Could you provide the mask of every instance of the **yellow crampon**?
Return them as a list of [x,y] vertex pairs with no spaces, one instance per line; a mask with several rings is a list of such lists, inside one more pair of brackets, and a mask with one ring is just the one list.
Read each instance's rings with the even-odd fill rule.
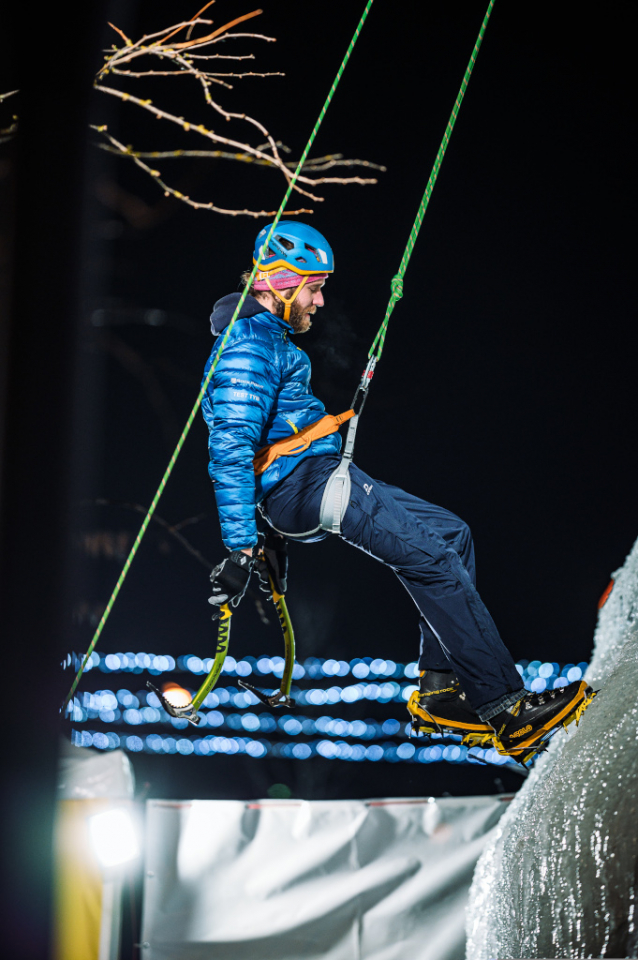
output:
[[468,747],[489,747],[494,736],[494,731],[485,732],[485,724],[477,725],[475,730],[469,729],[469,725],[457,725],[452,721],[443,721],[434,717],[426,710],[421,702],[419,691],[415,690],[411,695],[407,704],[407,708],[412,717],[412,732],[418,735],[430,736],[434,734],[462,736],[462,744]]
[[560,719],[550,728],[546,732],[539,741],[532,745],[530,744],[521,749],[507,749],[495,734],[492,741],[494,747],[501,755],[510,757],[525,767],[527,762],[546,749],[551,739],[561,726],[566,730],[575,720],[577,727],[585,711],[596,695],[598,691],[590,690],[569,714]]

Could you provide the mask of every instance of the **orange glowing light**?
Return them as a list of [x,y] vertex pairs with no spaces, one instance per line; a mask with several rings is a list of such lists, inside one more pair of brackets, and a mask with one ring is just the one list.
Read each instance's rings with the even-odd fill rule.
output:
[[175,683],[170,682],[163,685],[162,692],[168,702],[175,707],[183,707],[189,705],[192,699],[191,695],[189,691]]

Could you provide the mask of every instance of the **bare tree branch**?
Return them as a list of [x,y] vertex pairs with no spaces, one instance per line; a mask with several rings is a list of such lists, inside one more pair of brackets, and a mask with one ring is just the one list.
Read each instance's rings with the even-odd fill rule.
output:
[[[156,513],[152,517],[152,521],[161,527],[172,537],[193,557],[210,572],[216,566],[205,557],[181,534],[181,529],[185,526],[194,524],[208,517],[208,514],[201,514],[197,516],[187,518],[174,526]],[[86,501],[97,506],[116,507],[134,511],[146,517],[148,509],[138,503],[116,501],[103,498]]]
[[[204,209],[228,215],[273,216],[275,211],[240,209],[229,209],[210,200],[195,200],[172,187],[157,167],[144,163],[146,159],[160,160],[183,157],[233,160],[278,169],[288,184],[297,165],[294,161],[284,161],[279,152],[279,144],[260,121],[245,113],[228,110],[210,94],[212,85],[233,89],[228,79],[264,78],[283,74],[270,72],[210,70],[194,61],[220,60],[224,55],[210,52],[210,47],[219,42],[237,38],[262,39],[272,42],[274,38],[254,34],[232,33],[234,27],[260,14],[262,10],[255,10],[237,17],[212,31],[207,30],[214,22],[202,17],[215,0],[211,0],[193,17],[133,41],[114,25],[110,24],[123,41],[122,46],[112,45],[96,78],[95,87],[107,95],[128,103],[158,119],[180,128],[183,133],[199,135],[220,149],[140,150],[122,143],[109,132],[105,124],[92,126],[108,143],[97,144],[110,152],[129,158],[163,190],[166,196],[172,196],[196,209]],[[266,142],[254,145],[247,140],[223,136],[208,125],[179,116],[126,89],[105,83],[108,74],[123,84],[150,77],[155,79],[189,75],[200,87],[206,105],[226,121],[240,121],[257,131]],[[295,192],[316,202],[324,200],[314,189],[327,184],[375,184],[376,178],[312,176],[339,167],[364,166],[371,170],[383,170],[382,166],[363,161],[345,160],[339,153],[306,162],[294,186]],[[313,213],[311,209],[286,210],[286,216]],[[192,36],[201,27],[207,28],[203,36]],[[254,59],[253,54],[244,54],[235,59]],[[150,58],[159,63],[156,68],[148,62]],[[186,39],[178,41],[178,36],[186,32]]]
[[[153,169],[131,153],[130,148],[126,147],[101,128],[100,132],[107,136],[111,144],[116,147],[121,154],[131,156],[136,165],[152,176],[163,189],[165,196],[172,196],[196,209],[207,209],[215,212],[233,216],[238,215],[246,215],[256,217],[264,216],[271,217],[275,215],[276,211],[254,211],[246,209],[241,210],[221,208],[210,202],[195,201],[171,187],[161,178],[159,171]],[[302,213],[311,213],[311,210],[299,209],[286,212],[287,216]]]
[[[191,526],[203,520],[208,518],[209,514],[204,513],[185,519],[175,524],[171,524],[155,512],[151,519],[180,544],[187,552],[211,573],[215,565],[190,543],[190,542],[180,531],[186,526]],[[116,507],[131,510],[145,517],[147,513],[147,508],[137,503],[115,501],[103,498],[95,498],[97,499],[84,501],[86,503],[106,507]],[[247,595],[255,605],[256,611],[263,625],[270,625],[270,621],[267,615],[259,592],[250,586],[247,591]]]
[[[190,148],[143,150],[117,140],[103,123],[90,127],[106,141],[96,145],[112,153],[129,159],[168,196],[192,207],[232,216],[273,217],[276,211],[229,207],[208,199],[193,199],[169,183],[161,171],[145,162],[181,158],[230,160],[278,170],[288,186],[297,167],[296,161],[283,159],[279,152],[290,153],[259,120],[246,113],[227,109],[211,93],[214,88],[233,90],[232,80],[283,76],[282,72],[233,69],[219,70],[221,60],[232,61],[255,60],[254,53],[226,54],[212,52],[215,45],[231,40],[261,40],[274,43],[274,38],[262,34],[234,31],[235,27],[262,14],[261,8],[244,13],[211,30],[215,21],[203,17],[216,0],[208,0],[195,16],[132,40],[115,24],[109,24],[121,40],[105,51],[105,60],[94,81],[95,88],[106,95],[127,103],[149,116],[166,124],[183,134],[199,136],[208,142],[208,149]],[[248,125],[239,137],[222,135],[196,113],[202,101],[188,97],[184,88],[184,101],[192,119],[174,113],[133,92],[131,85],[139,90],[139,81],[162,82],[177,76],[190,78],[199,86],[205,106],[214,112],[216,119]],[[355,159],[344,159],[343,154],[330,154],[324,157],[307,159],[292,188],[299,195],[320,204],[325,199],[316,190],[330,184],[366,185],[378,182],[375,177],[319,175],[338,168],[363,167],[370,171],[385,171],[381,165]],[[15,121],[0,131],[0,143],[12,137],[17,127]],[[313,209],[302,206],[284,211],[287,217],[312,213]],[[19,92],[10,91],[0,95],[0,103]],[[254,145],[248,137],[258,132],[260,142]],[[106,82],[109,75],[117,85]]]
[[[218,150],[214,151],[204,150],[180,150],[166,151],[141,151],[131,150],[129,154],[133,157],[149,159],[164,159],[195,158],[226,159],[258,165],[271,167],[276,166],[270,158],[266,159],[256,158],[246,153],[234,153]],[[347,167],[356,165],[379,170],[385,173],[386,167],[371,162],[360,160],[344,160],[340,154],[334,154],[308,161],[303,165],[302,170],[318,172],[338,166],[343,166]],[[120,150],[105,144],[96,144],[102,149],[108,152],[119,154]],[[284,163],[290,169],[295,169],[296,165],[293,161]],[[356,182],[371,183],[376,181],[356,178]],[[355,182],[354,178],[348,182]]]

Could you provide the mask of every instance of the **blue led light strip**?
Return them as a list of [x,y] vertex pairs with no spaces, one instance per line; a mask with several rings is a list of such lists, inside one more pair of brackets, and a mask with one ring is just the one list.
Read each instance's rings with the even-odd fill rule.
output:
[[[293,679],[319,679],[342,678],[351,674],[357,680],[378,680],[395,681],[404,678],[416,680],[419,671],[415,661],[405,664],[379,658],[358,658],[348,661],[309,657],[302,664],[295,664]],[[103,655],[93,652],[84,672],[97,668],[104,673],[148,673],[155,675],[180,672],[201,675],[208,673],[213,660],[190,655],[173,656],[142,653],[118,653]],[[520,660],[516,666],[523,679],[526,689],[536,692],[564,685],[583,677],[588,664],[584,662],[560,665],[556,662],[549,662]],[[223,671],[226,675],[245,677],[251,674],[258,678],[270,675],[281,678],[284,662],[282,657],[248,657],[238,661],[228,655]],[[63,666],[76,668],[77,655],[69,654]]]
[[326,759],[359,762],[421,763],[441,762],[456,763],[484,763],[501,767],[516,765],[510,759],[501,756],[492,748],[485,750],[474,748],[470,751],[462,745],[432,745],[420,747],[410,742],[377,744],[349,744],[344,741],[317,740],[303,743],[276,743],[244,737],[226,737],[212,736],[189,738],[162,737],[158,734],[151,734],[143,739],[134,735],[120,737],[112,731],[108,733],[72,730],[72,742],[79,747],[95,747],[101,750],[124,749],[132,753],[171,754],[206,756],[244,754],[257,760],[272,755],[301,761],[316,756]]
[[[340,703],[352,704],[366,700],[370,702],[388,703],[393,702],[405,705],[411,694],[416,688],[415,684],[402,684],[392,681],[382,683],[364,683],[342,686],[332,686],[326,689],[320,688],[300,689],[293,685],[291,692],[298,706],[334,706]],[[98,712],[102,710],[114,710],[120,707],[137,709],[140,705],[126,700],[144,698],[142,702],[152,707],[160,707],[159,701],[155,695],[146,691],[138,691],[137,695],[125,689],[117,690],[104,689],[91,693],[86,692],[80,697],[74,696],[70,718],[75,720],[77,709],[92,710]],[[209,709],[224,708],[247,709],[257,706],[259,702],[252,692],[231,686],[217,688],[206,697],[202,706]],[[264,688],[269,689],[272,685],[265,682]],[[186,687],[191,695],[194,691]]]
[[[278,731],[282,736],[313,736],[318,733],[325,736],[346,737],[368,740],[378,737],[397,735],[402,729],[406,736],[410,736],[410,723],[392,718],[381,721],[369,718],[365,720],[357,719],[351,721],[326,715],[312,718],[296,713],[273,714],[267,711],[239,713],[224,713],[219,710],[201,711],[201,729],[226,727],[232,730],[253,733],[257,731],[268,734]],[[186,719],[172,717],[161,707],[153,694],[147,694],[147,705],[142,707],[137,698],[125,691],[117,691],[126,695],[119,700],[134,699],[138,704],[120,709],[115,695],[110,690],[94,695],[85,693],[82,698],[85,706],[74,705],[71,720],[75,723],[91,723],[97,721],[111,725],[127,725],[135,727],[162,725],[170,726],[177,730],[188,729],[189,725]]]
[[[328,716],[311,717],[295,714],[273,715],[264,711],[255,713],[250,709],[259,703],[250,692],[232,686],[218,688],[205,699],[201,727],[224,728],[237,732],[276,734],[283,742],[275,742],[243,736],[206,735],[202,738],[175,738],[154,733],[142,737],[112,732],[74,730],[73,737],[77,745],[109,749],[123,748],[133,752],[196,754],[201,755],[244,753],[255,758],[270,755],[301,759],[319,755],[325,758],[357,761],[487,763],[499,766],[512,762],[492,751],[471,750],[456,744],[419,746],[419,741],[399,743],[369,743],[373,739],[408,734],[409,726],[393,718],[382,722],[373,719],[348,721]],[[292,691],[299,705],[317,706],[369,701],[406,703],[416,684],[384,679],[388,676],[417,678],[417,663],[403,664],[371,658],[357,658],[349,662],[311,658],[295,666],[297,678],[330,680],[352,674],[382,680],[300,690],[297,686]],[[152,692],[123,690],[101,690],[74,698],[70,718],[76,723],[126,724],[135,727],[169,723],[176,731],[188,727],[187,721],[168,717]],[[97,656],[94,665],[107,674],[183,672],[194,676],[209,669],[205,660],[188,655],[176,658],[132,653]],[[586,663],[560,665],[556,663],[522,660],[516,665],[528,690],[540,690],[580,679],[587,667]],[[284,661],[279,657],[247,658],[240,662],[228,657],[227,676],[280,677]],[[312,737],[318,733],[333,739],[294,741],[297,736]],[[117,658],[117,668],[111,671],[105,662],[110,657]],[[342,737],[369,741],[365,744],[345,742]]]

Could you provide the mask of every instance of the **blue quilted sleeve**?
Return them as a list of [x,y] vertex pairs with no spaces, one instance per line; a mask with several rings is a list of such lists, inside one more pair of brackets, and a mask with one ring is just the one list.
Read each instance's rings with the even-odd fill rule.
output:
[[[223,542],[230,550],[250,547],[257,543],[255,478],[252,460],[257,450],[264,445],[268,420],[274,404],[280,379],[276,353],[271,340],[249,336],[249,322],[239,320],[225,348],[202,403],[202,410],[209,428],[209,473],[214,482]],[[206,368],[205,375],[215,354],[214,350]]]

